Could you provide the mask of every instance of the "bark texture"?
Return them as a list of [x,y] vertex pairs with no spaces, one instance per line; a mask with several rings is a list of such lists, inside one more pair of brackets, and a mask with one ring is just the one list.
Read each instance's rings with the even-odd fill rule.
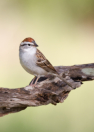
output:
[[[71,90],[73,90],[73,88],[69,87],[66,83],[62,82],[59,78],[51,76],[44,76],[46,77],[42,77],[39,79],[37,84],[36,87],[27,86],[23,88],[12,89],[4,88],[1,87],[0,90],[0,116],[3,116],[7,114],[12,113],[18,112],[25,109],[29,106],[35,106],[46,105],[51,103],[51,104],[55,105],[58,103],[62,103],[67,97]],[[90,63],[92,64],[77,65],[71,66],[59,66],[55,67],[55,68],[59,74],[75,87],[77,88],[81,86],[83,81],[87,81],[94,80],[94,63]]]

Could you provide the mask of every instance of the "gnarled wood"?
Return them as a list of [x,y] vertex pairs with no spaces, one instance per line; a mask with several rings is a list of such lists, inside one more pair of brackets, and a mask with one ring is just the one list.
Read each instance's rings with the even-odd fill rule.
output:
[[[35,106],[46,105],[50,103],[54,105],[55,105],[58,103],[62,103],[67,97],[71,90],[74,90],[66,84],[67,83],[62,82],[59,78],[51,76],[47,76],[45,77],[41,77],[38,82],[36,86],[37,87],[26,86],[28,87],[14,89],[2,88],[0,88],[0,116],[6,115],[6,114],[18,112],[25,109],[29,106]],[[94,63],[90,64],[79,65],[69,66],[59,66],[55,67],[55,68],[59,74],[63,76],[68,82],[72,84],[72,86],[76,87],[76,88],[80,87],[83,81],[87,81],[94,80]]]

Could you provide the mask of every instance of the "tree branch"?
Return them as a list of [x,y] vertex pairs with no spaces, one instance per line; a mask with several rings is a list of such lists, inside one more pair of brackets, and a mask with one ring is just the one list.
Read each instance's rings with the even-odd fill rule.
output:
[[[29,106],[35,106],[46,105],[51,103],[51,104],[55,105],[58,103],[62,103],[67,97],[70,91],[72,90],[74,90],[59,79],[59,78],[51,76],[44,76],[46,77],[42,77],[39,79],[37,84],[36,87],[27,86],[23,88],[12,89],[4,88],[0,88],[0,116],[6,115],[6,114],[18,112],[25,109]],[[80,87],[83,81],[87,81],[94,80],[94,63],[90,64],[79,65],[69,66],[59,66],[55,67],[55,68],[59,74],[63,77],[70,83],[77,88]]]

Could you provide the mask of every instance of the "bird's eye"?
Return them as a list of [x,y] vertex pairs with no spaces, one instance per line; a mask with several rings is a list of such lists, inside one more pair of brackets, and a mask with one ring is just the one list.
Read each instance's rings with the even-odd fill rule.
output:
[[31,46],[31,44],[28,44],[28,46]]

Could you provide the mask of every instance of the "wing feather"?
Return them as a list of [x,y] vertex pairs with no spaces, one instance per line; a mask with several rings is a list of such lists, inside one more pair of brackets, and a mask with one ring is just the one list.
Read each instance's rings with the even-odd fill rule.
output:
[[57,73],[57,72],[53,66],[52,65],[41,52],[37,49],[36,55],[38,59],[37,60],[37,66],[41,67],[42,68],[48,72]]

